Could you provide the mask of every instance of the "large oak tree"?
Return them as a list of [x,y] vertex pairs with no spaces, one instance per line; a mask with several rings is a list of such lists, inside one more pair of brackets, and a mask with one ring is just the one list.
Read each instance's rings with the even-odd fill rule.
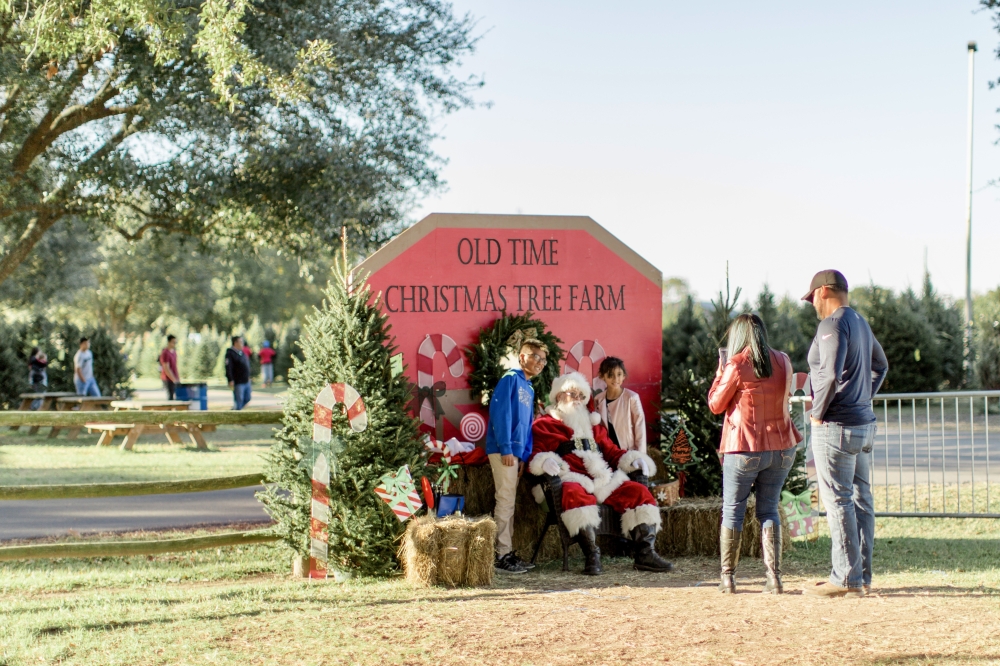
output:
[[134,240],[148,234],[181,233],[213,245],[271,246],[304,253],[337,243],[342,225],[347,227],[351,245],[361,252],[376,247],[398,229],[410,198],[437,186],[438,159],[431,149],[434,117],[468,104],[476,80],[456,77],[457,60],[474,48],[473,21],[453,15],[450,5],[432,0],[67,0],[0,0],[0,283],[7,279],[55,224],[74,218]]

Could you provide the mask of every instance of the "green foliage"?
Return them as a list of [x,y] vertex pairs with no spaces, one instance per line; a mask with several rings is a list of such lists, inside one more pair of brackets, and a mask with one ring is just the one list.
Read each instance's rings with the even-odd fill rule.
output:
[[946,305],[935,294],[927,276],[923,299],[909,290],[898,295],[889,290],[875,286],[856,288],[851,292],[852,306],[867,319],[875,336],[885,351],[890,370],[882,388],[882,392],[919,392],[936,391],[945,388],[959,388],[961,383],[962,336],[960,315],[953,305]]
[[455,16],[450,5],[434,0],[338,0],[246,1],[97,0],[81,4],[0,0],[0,111],[3,115],[0,156],[0,283],[8,278],[58,222],[74,217],[93,229],[110,229],[127,241],[174,233],[228,249],[282,248],[308,256],[337,245],[341,228],[346,225],[352,251],[363,252],[377,247],[399,229],[412,198],[439,186],[432,123],[443,114],[470,105],[477,79],[457,79],[453,72],[474,46],[472,18]]
[[530,311],[520,315],[508,315],[505,311],[490,325],[479,330],[476,341],[464,350],[473,370],[469,373],[470,396],[474,399],[481,399],[485,405],[489,401],[493,391],[507,370],[501,362],[512,352],[516,355],[519,350],[510,348],[507,343],[516,332],[534,329],[536,338],[547,346],[547,364],[541,373],[532,380],[536,399],[546,403],[553,380],[559,375],[561,362],[566,355],[561,348],[562,340],[549,331],[544,322],[536,318]]
[[16,333],[6,326],[0,326],[0,409],[15,409],[20,406],[19,394],[26,392],[31,389],[28,382],[28,368],[27,361],[20,356],[16,347],[17,341]]
[[130,397],[132,393],[131,376],[131,370],[128,366],[121,346],[106,328],[99,328],[89,333],[90,348],[94,358],[93,365],[95,379],[103,395],[124,398]]
[[275,379],[281,378],[288,379],[289,372],[296,362],[303,360],[303,353],[299,343],[301,331],[296,321],[285,326],[278,342],[275,348],[276,354],[274,361]]
[[976,299],[974,324],[976,359],[974,367],[975,382],[978,388],[989,390],[1000,389],[1000,287]]
[[278,522],[274,529],[292,549],[301,554],[308,554],[311,489],[310,470],[300,462],[311,454],[314,401],[321,389],[332,382],[346,382],[359,391],[368,411],[368,428],[362,433],[352,431],[344,414],[334,412],[333,435],[343,446],[336,459],[337,474],[330,481],[332,519],[329,526],[329,552],[331,568],[375,575],[388,575],[396,569],[396,540],[405,528],[373,491],[382,476],[408,464],[415,479],[423,475],[422,444],[416,422],[406,410],[413,394],[404,375],[393,376],[389,358],[396,350],[388,333],[387,318],[365,283],[356,284],[349,293],[340,275],[336,275],[326,290],[323,306],[307,319],[303,335],[299,342],[304,358],[289,371],[289,389],[285,398],[284,426],[277,434],[267,458],[266,475],[276,487],[260,494],[269,514]]
[[[734,295],[729,292],[728,275],[726,293],[720,292],[708,317],[697,323],[691,298],[673,325],[664,330],[665,358],[667,341],[671,340],[672,366],[665,369],[661,401],[662,409],[659,427],[662,435],[667,436],[674,431],[682,419],[690,434],[697,451],[697,462],[686,469],[685,494],[693,496],[709,496],[721,494],[722,469],[716,451],[721,440],[721,420],[708,409],[707,396],[718,361],[717,349],[725,344],[728,327],[734,316],[741,290],[737,288]],[[673,346],[677,340],[685,340],[686,355],[681,355],[680,347]]]

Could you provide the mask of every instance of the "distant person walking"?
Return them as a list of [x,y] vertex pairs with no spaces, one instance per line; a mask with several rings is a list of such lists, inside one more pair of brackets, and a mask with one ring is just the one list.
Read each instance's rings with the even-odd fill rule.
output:
[[808,353],[813,398],[810,418],[812,442],[821,498],[826,511],[832,542],[832,569],[829,580],[806,588],[806,594],[824,597],[862,597],[870,591],[875,524],[871,479],[871,455],[876,428],[871,399],[878,391],[888,372],[887,358],[867,322],[849,306],[848,285],[845,277],[836,270],[823,270],[814,276],[808,293],[802,299],[812,303],[821,321]]
[[251,401],[250,364],[249,357],[244,352],[243,339],[239,336],[232,336],[232,347],[227,349],[224,360],[226,375],[230,387],[234,392],[234,410],[241,410]]
[[274,379],[274,369],[273,362],[276,352],[271,346],[270,341],[264,339],[259,355],[261,366],[263,385],[266,388],[272,386]]
[[93,360],[93,354],[90,350],[89,338],[81,337],[79,349],[74,356],[74,381],[77,395],[84,396],[91,396],[100,397],[101,393],[94,377]]
[[46,354],[37,347],[33,347],[29,361],[29,379],[33,392],[44,392],[48,384],[47,375],[47,370],[48,360]]
[[[33,347],[29,360],[29,381],[33,392],[40,393],[45,392],[48,386],[47,371],[48,360],[47,355],[37,347]],[[42,399],[34,399],[31,404],[31,410],[37,410],[41,408],[43,401]]]
[[175,400],[176,385],[180,383],[176,352],[177,340],[175,335],[167,335],[167,346],[162,350],[158,360],[161,368],[161,379],[166,390],[168,400]]

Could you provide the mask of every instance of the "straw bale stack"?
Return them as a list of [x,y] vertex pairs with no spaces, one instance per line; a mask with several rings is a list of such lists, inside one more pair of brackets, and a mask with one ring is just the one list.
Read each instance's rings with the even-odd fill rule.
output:
[[407,580],[418,585],[439,585],[447,587],[488,587],[492,585],[494,569],[494,542],[496,534],[496,525],[490,517],[471,520],[460,516],[452,516],[438,520],[431,516],[426,515],[411,521],[407,528],[399,554]]
[[[538,537],[545,521],[546,511],[546,504],[537,504],[529,489],[526,481],[522,480],[518,487],[515,507],[513,547],[524,560],[531,558]],[[450,492],[459,493],[465,496],[465,514],[471,516],[492,515],[495,503],[495,490],[491,468],[487,465],[477,467],[464,467],[459,470],[457,479],[453,481]],[[539,563],[563,557],[557,529],[549,529],[538,556]]]
[[[663,525],[656,542],[657,551],[664,555],[687,556],[719,556],[718,546],[722,505],[722,499],[717,497],[707,498],[683,498],[672,506],[661,508]],[[755,499],[752,495],[747,505],[741,549],[742,557],[760,557],[760,526],[755,514]],[[782,523],[783,551],[789,549],[791,541],[784,512],[779,509]]]

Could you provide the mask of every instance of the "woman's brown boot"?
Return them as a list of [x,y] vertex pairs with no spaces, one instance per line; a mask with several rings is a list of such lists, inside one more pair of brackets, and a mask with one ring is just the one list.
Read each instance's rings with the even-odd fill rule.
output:
[[735,582],[735,574],[740,554],[741,538],[742,532],[733,530],[722,526],[720,532],[721,576],[719,590],[723,593],[735,593],[736,589]]
[[767,594],[783,594],[783,588],[780,567],[781,563],[782,537],[780,527],[771,526],[762,529],[761,535],[762,541],[762,558],[765,565],[766,583],[763,592]]

